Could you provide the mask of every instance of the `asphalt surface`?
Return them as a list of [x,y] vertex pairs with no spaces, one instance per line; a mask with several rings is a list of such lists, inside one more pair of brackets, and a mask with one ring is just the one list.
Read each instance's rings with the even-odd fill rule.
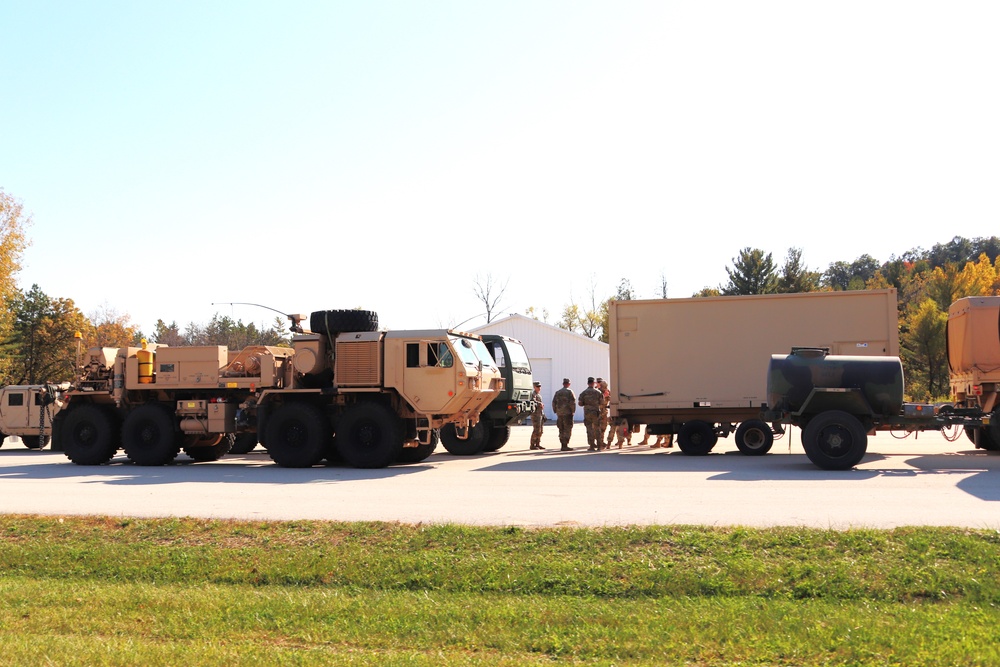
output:
[[451,456],[441,448],[423,463],[363,471],[334,465],[303,469],[284,469],[273,464],[262,449],[210,463],[193,463],[182,454],[172,466],[137,467],[120,455],[107,465],[92,467],[72,465],[60,452],[28,450],[11,438],[0,449],[0,505],[7,514],[94,515],[149,517],[180,516],[261,520],[359,520],[536,526],[598,526],[676,524],[769,526],[780,525],[832,528],[937,525],[1000,529],[1000,454],[978,450],[963,435],[952,442],[934,431],[898,440],[886,432],[870,438],[867,457],[850,471],[822,471],[804,455],[797,430],[776,441],[770,454],[760,457],[741,456],[730,438],[722,439],[710,456],[688,457],[677,452],[634,445],[601,453],[586,453],[584,426],[575,425],[572,452],[559,452],[555,427],[547,426],[541,452],[528,450],[529,427],[515,427],[507,445],[497,453],[468,457]]

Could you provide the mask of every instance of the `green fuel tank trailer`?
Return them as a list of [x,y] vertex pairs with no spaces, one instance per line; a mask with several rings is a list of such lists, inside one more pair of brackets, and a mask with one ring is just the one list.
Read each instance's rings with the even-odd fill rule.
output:
[[816,414],[825,410],[840,409],[864,419],[874,416],[892,417],[900,414],[903,406],[904,380],[902,365],[898,357],[878,356],[852,356],[830,355],[826,348],[793,348],[791,354],[771,356],[768,370],[767,387],[768,404],[772,410],[801,415]]

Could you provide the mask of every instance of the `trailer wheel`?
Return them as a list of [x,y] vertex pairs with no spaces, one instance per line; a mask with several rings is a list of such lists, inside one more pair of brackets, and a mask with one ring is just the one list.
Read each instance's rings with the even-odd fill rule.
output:
[[223,434],[217,443],[212,445],[193,445],[185,446],[182,450],[191,458],[197,462],[209,462],[218,460],[231,451],[236,437],[235,434]]
[[438,433],[432,430],[430,444],[421,444],[416,447],[403,448],[397,460],[398,463],[417,463],[426,460],[436,449],[438,442]]
[[[984,449],[988,451],[1000,451],[1000,443],[994,437],[989,427],[980,427],[966,426],[964,429],[969,440],[976,444],[976,447]],[[978,444],[977,441],[977,431],[978,433]]]
[[803,445],[809,459],[820,468],[828,470],[842,470],[851,468],[864,458],[867,447],[867,434],[860,420],[855,416],[841,410],[830,410],[819,414],[809,420],[802,434]]
[[328,420],[319,408],[308,403],[293,402],[280,406],[269,418],[267,424],[267,447],[270,458],[281,467],[301,468],[310,467],[320,462],[324,456],[326,444],[332,436]]
[[399,417],[388,408],[379,403],[369,402],[359,402],[352,407],[338,420],[338,430],[335,440],[337,448],[346,463],[356,468],[383,468],[398,460],[403,450],[403,424]]
[[251,433],[240,433],[235,435],[234,444],[228,453],[233,454],[245,454],[254,450],[258,443],[258,434],[255,432]]
[[325,311],[316,311],[310,314],[310,328],[313,333],[332,335],[341,332],[369,332],[378,330],[378,318],[376,312],[364,310],[329,310]]
[[492,427],[488,433],[487,441],[483,449],[484,452],[494,452],[499,450],[508,442],[511,432],[510,426]]
[[142,466],[156,466],[165,465],[173,461],[181,449],[181,434],[177,429],[173,415],[166,407],[155,403],[148,403],[136,407],[126,416],[122,429],[123,448],[128,458],[133,462]]
[[773,444],[774,434],[768,423],[755,419],[741,422],[734,435],[736,446],[744,455],[759,456],[768,453]]
[[488,427],[484,419],[470,429],[468,438],[463,440],[458,438],[455,425],[450,423],[443,426],[439,429],[441,443],[448,452],[454,455],[463,456],[477,455],[485,450],[489,436]]
[[70,409],[63,419],[60,431],[61,446],[67,458],[77,465],[99,465],[107,462],[113,458],[118,449],[120,433],[116,417],[103,407],[91,404],[86,404]]
[[701,420],[691,420],[683,424],[678,433],[677,440],[680,450],[687,455],[707,455],[716,444],[718,437],[712,424]]

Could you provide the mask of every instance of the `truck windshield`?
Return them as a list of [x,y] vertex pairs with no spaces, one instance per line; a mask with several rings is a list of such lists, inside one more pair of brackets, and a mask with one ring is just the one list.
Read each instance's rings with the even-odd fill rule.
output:
[[522,345],[515,343],[509,342],[507,344],[509,360],[512,367],[516,372],[530,372],[530,363],[526,353]]
[[481,340],[464,338],[453,338],[454,345],[460,357],[465,364],[476,366],[480,360],[486,367],[495,366],[495,362],[486,347]]

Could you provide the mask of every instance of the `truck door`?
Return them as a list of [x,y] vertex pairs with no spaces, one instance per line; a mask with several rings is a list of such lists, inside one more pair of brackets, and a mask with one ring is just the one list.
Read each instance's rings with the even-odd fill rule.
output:
[[[9,387],[4,390],[0,406],[0,424],[12,432],[25,429],[30,426],[31,403],[30,394],[37,396],[37,392],[31,392],[26,388],[13,389]],[[33,410],[37,415],[37,407]]]

